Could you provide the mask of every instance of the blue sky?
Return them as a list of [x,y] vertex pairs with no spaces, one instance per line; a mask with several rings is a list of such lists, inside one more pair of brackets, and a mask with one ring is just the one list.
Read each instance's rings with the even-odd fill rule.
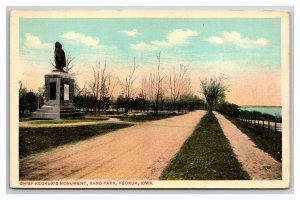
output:
[[[137,18],[106,18],[99,19],[83,18],[79,19],[73,18],[21,18],[19,22],[19,47],[20,57],[24,64],[24,70],[28,70],[32,67],[50,70],[49,59],[53,58],[54,42],[60,41],[65,51],[75,57],[74,63],[78,69],[84,70],[107,57],[109,65],[117,71],[130,63],[133,57],[135,57],[141,73],[146,72],[155,66],[157,52],[162,51],[162,65],[166,69],[184,64],[188,66],[194,79],[208,72],[212,74],[228,72],[228,77],[236,80],[236,76],[248,78],[246,73],[250,70],[255,74],[255,70],[267,70],[280,75],[281,64],[280,31],[280,18],[209,18]],[[231,73],[242,73],[231,77]]]

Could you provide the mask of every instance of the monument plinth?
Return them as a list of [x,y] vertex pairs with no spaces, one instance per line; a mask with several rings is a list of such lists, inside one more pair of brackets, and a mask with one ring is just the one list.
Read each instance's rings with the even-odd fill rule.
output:
[[50,73],[45,75],[45,103],[41,108],[36,111],[32,113],[31,118],[34,119],[53,119],[74,118],[83,118],[85,114],[75,107],[73,103],[74,97],[74,80],[72,76],[66,72],[59,70],[55,70]]

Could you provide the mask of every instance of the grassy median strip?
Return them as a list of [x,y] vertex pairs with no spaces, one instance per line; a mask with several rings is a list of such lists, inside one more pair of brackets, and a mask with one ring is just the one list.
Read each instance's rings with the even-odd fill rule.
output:
[[107,123],[105,124],[86,125],[67,127],[56,127],[38,128],[20,127],[19,132],[19,156],[20,158],[36,153],[48,150],[57,146],[86,139],[95,136],[101,135],[118,129],[132,126],[134,124],[127,124]]
[[201,120],[192,134],[184,144],[181,149],[166,168],[160,177],[161,180],[245,180],[249,179],[249,175],[243,170],[234,153],[217,120],[213,114],[206,114]]
[[273,131],[266,128],[264,128],[248,124],[237,119],[226,115],[224,115],[227,119],[231,121],[235,126],[248,136],[256,145],[259,148],[268,153],[275,159],[280,162],[282,161],[282,134],[280,133],[276,133]]

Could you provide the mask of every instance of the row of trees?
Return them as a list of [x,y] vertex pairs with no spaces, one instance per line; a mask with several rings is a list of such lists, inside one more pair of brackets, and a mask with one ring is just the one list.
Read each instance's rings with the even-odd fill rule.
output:
[[[103,64],[99,63],[94,67],[92,69],[92,76],[89,81],[83,89],[78,91],[78,96],[76,100],[77,105],[83,109],[99,111],[97,112],[104,111],[109,108],[124,108],[124,112],[127,113],[131,110],[137,108],[140,110],[153,110],[154,114],[157,115],[159,110],[166,110],[179,111],[194,107],[192,103],[188,104],[184,102],[196,102],[203,107],[203,100],[195,96],[191,90],[191,81],[188,72],[188,68],[182,64],[180,64],[178,69],[174,68],[167,73],[161,69],[161,52],[156,55],[157,65],[154,71],[146,75],[140,76],[140,83],[136,82],[137,78],[136,72],[138,68],[134,57],[132,63],[128,70],[128,74],[124,74],[124,78],[120,78],[111,73],[108,69],[106,58]],[[119,95],[115,95],[117,86],[121,86],[121,91],[119,87]]]
[[[158,114],[158,111],[171,111],[175,112],[173,109],[173,100],[168,98],[164,99],[159,99],[157,103],[155,100],[148,100],[142,96],[127,99],[125,95],[121,95],[116,98],[112,98],[105,101],[99,101],[100,107],[100,111],[105,112],[109,111],[123,112],[125,113],[130,111],[131,112],[135,111],[144,112],[153,112],[154,115]],[[198,109],[205,109],[205,102],[196,95],[189,94],[187,95],[182,95],[177,101],[175,106],[178,113],[183,112],[190,111]],[[85,111],[97,111],[98,108],[94,105],[95,100],[92,95],[76,95],[74,101],[75,106]],[[155,112],[157,108],[157,114]]]
[[[165,111],[174,111],[174,100],[169,98],[160,99],[156,103],[154,99],[150,100],[141,95],[134,98],[126,98],[126,95],[120,95],[116,98],[102,98],[102,101],[98,101],[92,93],[87,93],[83,94],[77,92],[74,99],[74,103],[76,107],[84,111],[101,111],[105,112],[108,110],[119,112],[134,111],[148,112],[153,111],[158,107],[158,110]],[[38,108],[41,108],[44,104],[44,90],[42,87],[36,94],[32,91],[28,91],[26,87],[24,87],[22,83],[20,83],[19,94],[19,113],[20,117],[25,117],[29,115]],[[177,113],[182,112],[190,111],[198,109],[205,109],[205,102],[197,96],[192,94],[186,94],[188,95],[183,95],[178,98],[175,105]]]

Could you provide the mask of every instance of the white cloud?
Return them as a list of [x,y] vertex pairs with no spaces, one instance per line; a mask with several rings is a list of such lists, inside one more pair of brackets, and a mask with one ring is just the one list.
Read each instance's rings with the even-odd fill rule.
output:
[[207,39],[207,40],[212,43],[219,44],[223,44],[224,43],[224,39],[220,37],[212,36]]
[[153,45],[150,45],[144,42],[139,42],[141,43],[134,44],[130,44],[130,48],[134,49],[135,50],[154,50],[157,48]]
[[265,38],[260,38],[256,39],[255,43],[258,45],[265,45],[269,44],[269,40]]
[[189,30],[175,29],[166,36],[166,40],[155,40],[150,42],[150,44],[148,44],[145,42],[141,42],[137,44],[132,44],[129,46],[133,49],[138,50],[154,50],[158,48],[159,47],[170,47],[178,45],[185,45],[189,44],[189,38],[192,37],[199,35],[197,31]]
[[189,44],[188,38],[189,39],[191,37],[197,36],[199,32],[191,30],[185,30],[177,29],[168,34],[167,38],[167,42],[174,45],[177,44]]
[[67,32],[63,34],[62,33],[61,37],[69,40],[73,40],[78,42],[87,46],[91,46],[98,47],[100,44],[100,39],[97,37],[86,36],[85,34],[73,32]]
[[227,43],[236,45],[240,47],[247,48],[255,47],[256,46],[264,46],[269,44],[270,42],[267,38],[261,37],[263,38],[251,39],[250,39],[241,35],[240,33],[236,32],[222,32],[222,33],[220,37],[214,36],[207,38],[207,41],[214,44],[223,44]]
[[24,47],[28,49],[45,49],[52,48],[52,45],[49,43],[43,43],[38,36],[32,35],[31,33],[27,33],[26,32],[25,37]]
[[150,43],[157,46],[168,47],[172,45],[168,42],[166,41],[162,41],[157,40],[153,41]]
[[132,29],[134,30],[124,30],[120,31],[120,32],[125,34],[130,37],[134,37],[138,34],[139,34],[136,29]]

